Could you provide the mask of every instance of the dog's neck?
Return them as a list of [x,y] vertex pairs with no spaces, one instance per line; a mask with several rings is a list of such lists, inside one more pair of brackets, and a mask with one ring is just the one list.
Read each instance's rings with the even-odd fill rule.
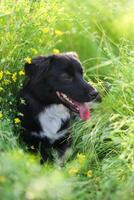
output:
[[40,125],[42,130],[40,132],[40,136],[43,137],[47,137],[53,143],[54,141],[59,139],[65,135],[68,131],[67,127],[61,130],[61,128],[67,120],[68,122],[70,118],[70,113],[69,109],[62,104],[53,104],[45,108],[44,109],[44,110],[39,113],[38,118]]

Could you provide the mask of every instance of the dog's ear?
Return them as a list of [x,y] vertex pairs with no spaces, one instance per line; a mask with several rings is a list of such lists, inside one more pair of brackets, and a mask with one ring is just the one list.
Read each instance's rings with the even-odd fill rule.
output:
[[79,57],[77,53],[75,52],[68,52],[64,54],[66,55],[73,58],[78,59],[79,59]]
[[44,71],[47,71],[50,61],[51,60],[47,57],[42,56],[32,59],[31,63],[26,63],[24,67],[26,75],[31,79],[31,78],[36,76]]

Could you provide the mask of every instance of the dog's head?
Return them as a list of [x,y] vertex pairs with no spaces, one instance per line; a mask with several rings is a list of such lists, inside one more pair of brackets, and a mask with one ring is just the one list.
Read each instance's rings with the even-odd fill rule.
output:
[[100,101],[100,96],[96,89],[85,81],[83,78],[83,71],[82,66],[80,62],[76,53],[69,52],[69,53],[58,54],[45,57],[38,57],[32,60],[31,64],[25,63],[25,72],[29,79],[28,85],[33,96],[38,100],[45,103],[45,105],[55,103],[59,104],[60,102],[75,112],[81,113],[80,114],[81,119],[85,120],[89,118],[89,110],[87,107],[87,102],[96,101]]

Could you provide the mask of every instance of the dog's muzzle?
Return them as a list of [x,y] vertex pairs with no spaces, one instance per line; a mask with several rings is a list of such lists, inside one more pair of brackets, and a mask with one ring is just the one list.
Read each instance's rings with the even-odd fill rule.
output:
[[81,119],[84,120],[84,121],[89,119],[90,117],[90,115],[89,104],[86,102],[83,103],[75,101],[75,100],[69,97],[65,94],[61,92],[57,91],[56,93],[60,100],[64,103],[73,111],[77,113],[79,113]]

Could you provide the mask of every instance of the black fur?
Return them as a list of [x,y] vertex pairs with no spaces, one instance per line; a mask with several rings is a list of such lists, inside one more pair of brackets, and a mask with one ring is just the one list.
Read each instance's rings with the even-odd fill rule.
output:
[[[64,54],[51,55],[46,57],[42,56],[35,58],[32,60],[31,64],[25,63],[25,71],[27,78],[27,80],[22,89],[21,94],[21,98],[25,100],[20,106],[20,110],[23,115],[22,119],[21,119],[24,130],[22,135],[24,142],[26,142],[30,149],[34,147],[35,150],[40,151],[42,158],[42,162],[48,160],[50,152],[50,147],[58,150],[60,156],[64,154],[65,150],[71,145],[71,137],[68,132],[64,137],[59,139],[52,143],[50,142],[49,138],[40,136],[40,132],[42,128],[39,121],[37,117],[42,110],[54,104],[63,104],[68,107],[68,105],[62,102],[57,96],[56,91],[62,92],[78,102],[89,102],[95,99],[100,101],[100,97],[97,91],[89,84],[83,79],[83,72],[81,64],[76,54],[74,53],[62,53]],[[70,119],[66,119],[68,120],[64,121],[58,131],[66,129],[69,125]],[[34,135],[31,133],[35,132],[38,134]]]

